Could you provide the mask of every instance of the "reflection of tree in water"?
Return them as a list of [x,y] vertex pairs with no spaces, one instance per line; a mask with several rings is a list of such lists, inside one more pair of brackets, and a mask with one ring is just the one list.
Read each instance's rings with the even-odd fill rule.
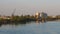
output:
[[3,25],[17,25],[15,26],[20,25],[24,25],[28,23],[31,23],[29,22],[0,22],[0,27]]
[[9,24],[14,25],[25,24],[27,23],[25,22],[26,23],[22,22],[21,23],[17,22],[13,22],[1,21],[0,23],[0,27],[3,25],[11,25]]
[[3,24],[0,24],[0,28],[2,25]]

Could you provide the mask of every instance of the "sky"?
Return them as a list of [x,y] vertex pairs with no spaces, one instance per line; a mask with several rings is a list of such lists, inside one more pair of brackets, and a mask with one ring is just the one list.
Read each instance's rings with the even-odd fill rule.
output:
[[23,15],[21,14],[25,15],[29,15],[27,14],[32,15],[33,15],[37,12],[44,12],[48,14],[49,15],[60,15],[60,0],[0,0],[0,15],[12,15],[12,14],[15,8],[16,10],[14,14],[17,15]]

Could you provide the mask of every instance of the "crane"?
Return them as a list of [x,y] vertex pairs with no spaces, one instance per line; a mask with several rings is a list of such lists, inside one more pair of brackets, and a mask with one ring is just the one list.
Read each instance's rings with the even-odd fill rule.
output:
[[15,12],[16,10],[16,9],[14,9],[12,15],[13,17]]

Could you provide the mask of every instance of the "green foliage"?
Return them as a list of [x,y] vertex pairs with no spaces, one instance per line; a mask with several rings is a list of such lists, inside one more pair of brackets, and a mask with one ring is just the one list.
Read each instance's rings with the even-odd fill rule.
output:
[[15,16],[11,19],[14,21],[22,22],[31,21],[34,19],[34,16],[26,15],[25,16],[21,15],[22,16]]

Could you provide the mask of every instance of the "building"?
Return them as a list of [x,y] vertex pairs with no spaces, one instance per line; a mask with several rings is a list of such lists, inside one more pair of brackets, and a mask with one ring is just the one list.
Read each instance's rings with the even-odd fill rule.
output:
[[35,16],[36,20],[44,22],[46,21],[48,16],[47,13],[41,12],[43,13],[36,12]]
[[40,15],[41,18],[47,18],[48,17],[47,13],[42,12]]

